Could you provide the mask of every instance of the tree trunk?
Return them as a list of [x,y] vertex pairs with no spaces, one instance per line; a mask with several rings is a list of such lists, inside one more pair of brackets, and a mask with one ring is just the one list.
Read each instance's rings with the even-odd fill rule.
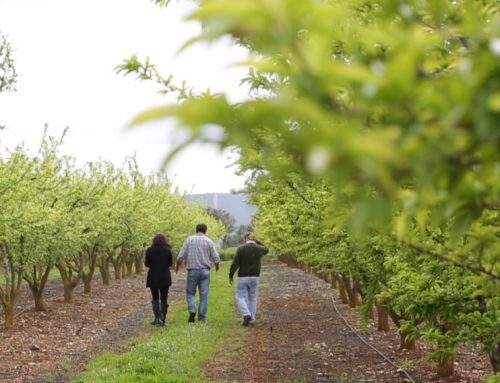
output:
[[362,287],[361,283],[355,280],[352,280],[354,293],[355,303],[356,306],[361,306],[364,300],[365,294]]
[[499,374],[500,374],[500,342],[499,342],[489,350],[488,353],[491,365],[494,373]]
[[14,307],[15,309],[14,301],[10,302],[4,302],[2,299],[2,306],[4,310],[5,322],[5,327],[8,328],[13,328],[14,326]]
[[5,282],[0,290],[0,300],[4,310],[5,322],[5,327],[10,328],[14,327],[14,317],[15,303],[16,299],[19,294],[23,278],[22,277],[22,270],[16,267],[16,263],[8,245],[4,244],[0,244],[0,254],[4,262],[3,266],[5,274]]
[[121,265],[119,261],[120,260],[114,260],[110,261],[112,262],[114,270],[114,279],[116,280],[120,280],[121,278]]
[[[101,279],[103,284],[103,285],[107,286],[110,285],[110,278],[111,280],[109,269],[109,264],[106,264],[104,267],[100,268]],[[107,263],[107,262],[108,261],[104,262]]]
[[376,316],[375,313],[375,309],[373,304],[370,304],[370,305],[368,309],[368,318],[372,320],[374,320]]
[[110,283],[110,277],[109,266],[110,260],[107,256],[102,256],[98,258],[97,262],[97,266],[100,272],[101,278],[103,285],[108,286]]
[[330,274],[329,272],[322,272],[322,279],[327,283],[331,283],[331,279]]
[[133,273],[134,274],[133,270],[134,262],[134,258],[131,256],[130,255],[126,263],[126,276],[128,277],[132,277]]
[[43,290],[39,289],[35,290],[37,291],[33,291],[33,295],[35,304],[35,311],[42,312],[46,312],[47,310],[46,305],[43,298]]
[[84,274],[82,277],[83,282],[84,286],[84,294],[91,294],[92,288],[91,282],[92,278],[92,276],[88,274]]
[[98,246],[94,245],[92,249],[88,248],[88,246],[85,247],[85,253],[84,257],[87,263],[88,271],[82,270],[82,279],[84,283],[84,294],[90,294],[92,289],[91,286],[91,282],[94,274],[97,261],[97,256]]
[[455,359],[453,355],[448,357],[444,357],[438,360],[437,369],[437,375],[440,377],[448,377],[452,375],[454,371],[454,363]]
[[32,273],[32,275],[24,274],[23,278],[27,282],[32,293],[35,304],[35,311],[44,312],[46,311],[46,306],[43,298],[43,294],[46,284],[49,275],[53,265],[45,265],[42,273],[40,273],[37,266],[34,266]]
[[344,281],[342,277],[341,276],[338,280],[339,288],[339,295],[342,303],[347,304],[349,303],[348,294],[347,296],[346,288],[344,284]]
[[83,256],[81,253],[77,263],[78,272],[73,278],[73,271],[70,265],[64,261],[59,261],[56,265],[60,273],[61,279],[63,283],[64,295],[64,300],[67,304],[73,301],[73,292],[80,280],[82,276],[83,270]]
[[331,272],[331,288],[333,289],[337,289],[338,287],[338,278],[336,274],[337,273]]
[[123,259],[120,266],[121,274],[121,279],[125,279],[127,275],[127,270],[126,263]]
[[387,307],[383,305],[379,304],[376,304],[378,321],[377,330],[380,331],[389,331],[390,327],[389,326],[389,311]]
[[134,255],[135,274],[140,274],[143,272],[144,268],[144,264],[143,253],[141,252],[136,252]]
[[411,335],[409,333],[400,330],[400,349],[413,350],[415,349],[415,340],[409,336]]
[[348,303],[350,308],[352,308],[356,307],[357,301],[356,293],[353,288],[351,284],[351,278],[347,276],[342,276],[343,280],[343,283],[348,296]]
[[63,285],[64,291],[64,302],[69,303],[73,302],[73,296],[74,286],[71,284],[64,283]]

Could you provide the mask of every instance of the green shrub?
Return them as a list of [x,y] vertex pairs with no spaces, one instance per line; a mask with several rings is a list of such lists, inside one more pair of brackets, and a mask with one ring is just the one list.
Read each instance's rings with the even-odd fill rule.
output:
[[237,248],[238,247],[227,247],[229,248],[225,248],[219,249],[219,254],[222,262],[223,261],[228,261],[232,260],[236,252]]

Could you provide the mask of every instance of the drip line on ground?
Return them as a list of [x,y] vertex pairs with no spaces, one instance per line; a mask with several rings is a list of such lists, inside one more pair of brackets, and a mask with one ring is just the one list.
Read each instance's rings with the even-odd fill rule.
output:
[[378,354],[387,362],[405,375],[410,381],[410,382],[415,383],[415,382],[406,370],[397,365],[380,351],[375,347],[365,340],[354,327],[350,325],[346,318],[341,314],[336,305],[333,297],[331,297],[334,310],[343,321],[348,328],[366,345],[372,349]]

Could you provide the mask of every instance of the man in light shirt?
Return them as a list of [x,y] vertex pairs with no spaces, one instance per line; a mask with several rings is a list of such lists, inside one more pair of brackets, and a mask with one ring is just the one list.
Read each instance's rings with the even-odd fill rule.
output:
[[219,268],[220,257],[215,248],[213,241],[206,236],[207,228],[206,224],[198,224],[196,227],[196,234],[192,235],[186,239],[178,255],[176,267],[176,274],[182,262],[186,261],[187,265],[186,297],[189,314],[188,322],[194,322],[196,315],[196,290],[198,289],[200,298],[198,310],[198,320],[201,322],[206,322],[207,316],[208,298],[210,283],[210,270],[213,263],[217,272]]

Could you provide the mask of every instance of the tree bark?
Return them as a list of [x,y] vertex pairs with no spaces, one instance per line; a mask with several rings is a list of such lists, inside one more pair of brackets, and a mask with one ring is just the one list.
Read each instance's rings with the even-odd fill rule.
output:
[[349,301],[346,288],[344,282],[344,280],[341,275],[338,281],[339,283],[339,295],[342,303],[347,304],[349,303]]
[[405,319],[393,310],[389,308],[389,314],[394,323],[397,327],[399,329],[400,339],[400,349],[404,349],[411,350],[415,349],[415,345],[416,343],[414,339],[412,339],[408,333],[401,330],[401,319]]
[[415,349],[415,340],[409,336],[411,335],[404,331],[403,332],[400,328],[399,333],[400,331],[400,349],[413,350]]
[[49,275],[53,265],[45,265],[42,274],[38,271],[36,266],[33,267],[33,275],[24,274],[23,277],[28,284],[33,296],[35,304],[35,311],[46,312],[46,306],[43,298],[43,294],[46,284]]
[[83,269],[83,255],[84,254],[80,253],[78,260],[74,260],[77,262],[77,273],[73,276],[74,271],[69,263],[69,260],[67,264],[65,261],[61,261],[56,264],[57,269],[58,268],[63,283],[64,295],[64,300],[67,304],[73,301],[73,292],[82,277]]
[[331,272],[331,288],[333,289],[337,289],[338,287],[338,278],[336,274],[337,273]]
[[64,302],[69,303],[73,302],[73,298],[74,294],[73,295],[74,288],[75,287],[71,285],[73,284],[69,284],[63,283],[64,297]]
[[343,283],[348,296],[348,303],[350,308],[352,308],[356,307],[357,303],[356,293],[351,283],[351,278],[348,276],[343,275],[342,277],[343,279]]
[[322,279],[327,283],[331,283],[331,277],[329,272],[322,272]]
[[34,291],[33,292],[32,290],[35,304],[35,311],[42,312],[43,312],[47,311],[45,301],[44,303],[43,294],[43,290],[39,289],[38,289]]
[[120,267],[120,277],[121,279],[125,279],[126,277],[127,270],[126,269],[126,263],[123,261],[122,260]]
[[87,274],[84,274],[82,277],[83,282],[84,286],[84,294],[91,294],[92,290],[91,279],[92,281],[92,276]]
[[99,269],[101,276],[101,278],[103,285],[108,286],[110,283],[110,276],[109,265],[110,261],[108,257],[104,255],[98,258],[97,266]]
[[84,283],[84,294],[90,294],[92,289],[91,284],[92,279],[94,274],[97,261],[97,256],[98,246],[94,245],[91,249],[85,246],[84,251],[84,258],[87,263],[88,268],[87,270],[83,269],[82,274],[82,279]]
[[365,297],[365,294],[362,287],[361,283],[353,279],[352,281],[354,293],[355,303],[356,306],[358,306],[362,305],[363,302]]
[[488,353],[491,365],[494,373],[499,374],[500,374],[500,342],[499,342],[489,350]]
[[114,279],[116,280],[120,280],[121,278],[121,264],[119,260],[117,259],[112,259],[111,262],[113,266],[114,272]]
[[454,371],[454,363],[455,359],[453,355],[448,357],[444,357],[438,360],[437,369],[437,375],[440,377],[448,377],[452,375]]
[[0,300],[4,309],[5,321],[5,327],[10,328],[14,327],[14,318],[15,302],[19,294],[22,281],[22,270],[17,268],[12,254],[8,245],[4,244],[1,244],[0,249],[0,254],[4,262],[3,265],[6,277],[4,285],[0,285]]
[[131,278],[134,273],[133,266],[134,268],[134,257],[131,255],[128,256],[126,263],[126,276]]
[[9,329],[14,327],[14,309],[15,307],[14,302],[16,301],[8,302],[4,302],[2,299],[2,306],[4,310],[5,323],[4,326]]
[[380,331],[389,331],[389,311],[387,307],[381,304],[376,304],[378,321],[377,322],[377,330]]
[[137,251],[134,255],[135,274],[140,274],[143,272],[144,268],[144,256],[143,252]]

